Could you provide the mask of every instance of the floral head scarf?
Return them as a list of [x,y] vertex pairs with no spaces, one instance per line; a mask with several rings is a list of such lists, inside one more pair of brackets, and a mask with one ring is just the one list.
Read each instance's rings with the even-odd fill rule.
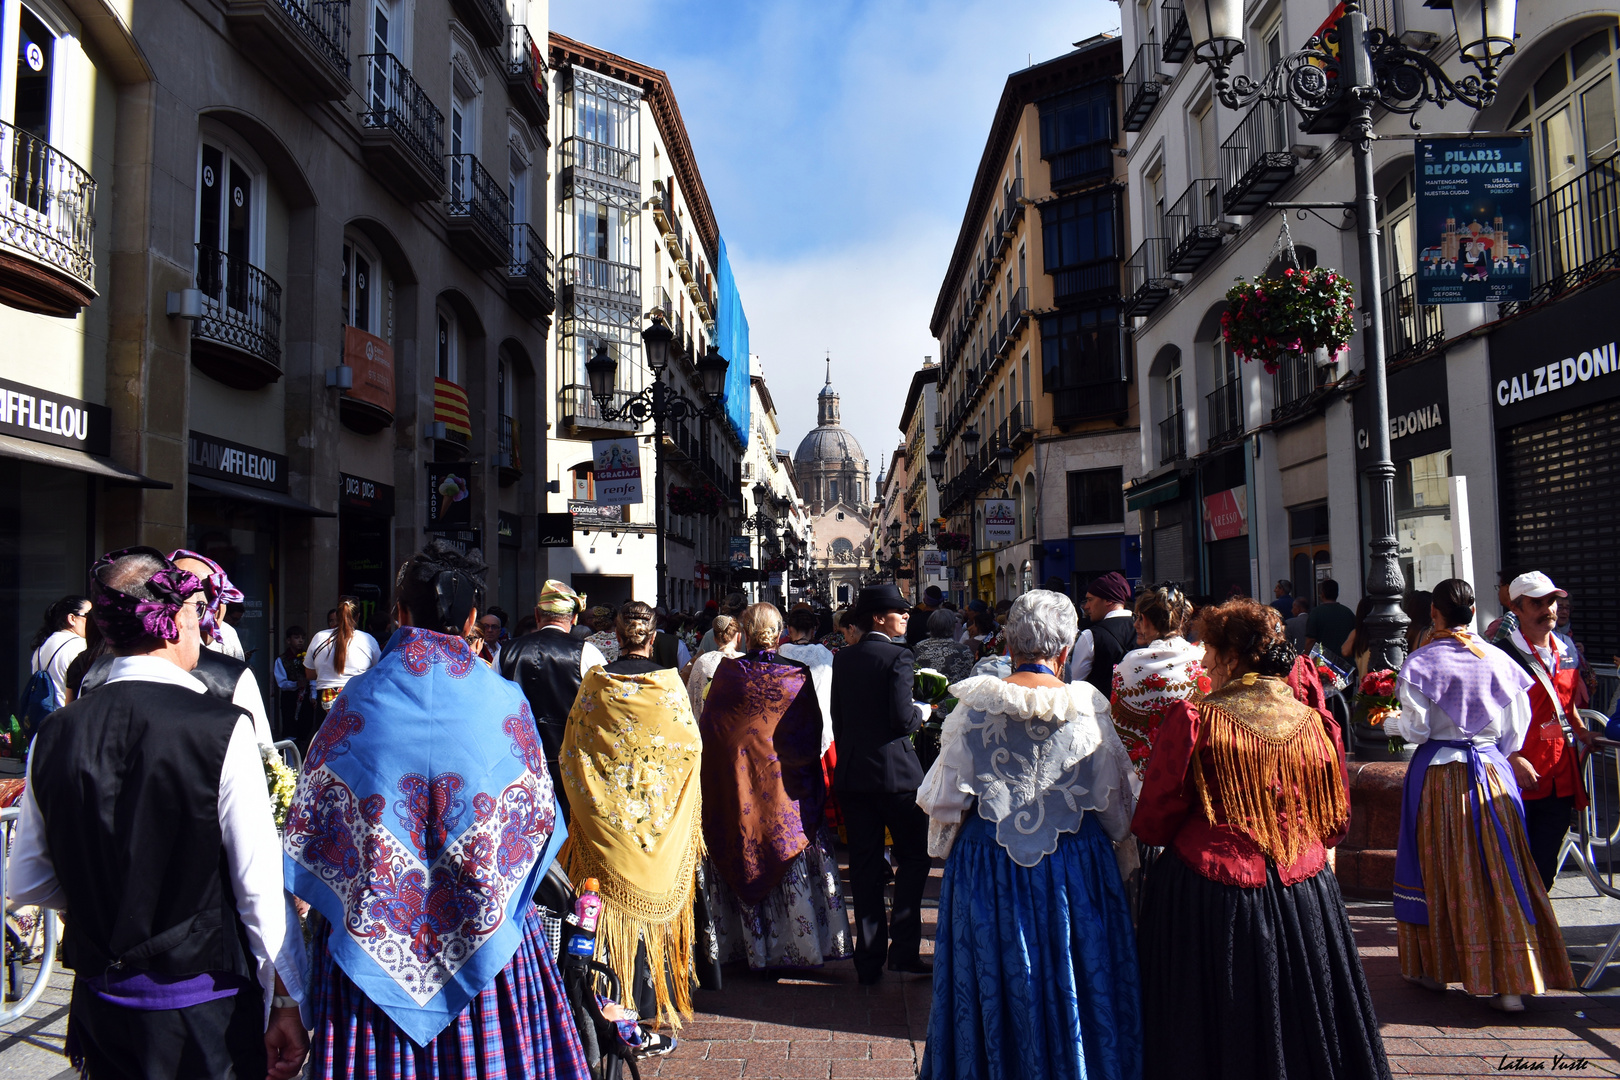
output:
[[[92,603],[92,615],[103,634],[115,648],[125,648],[148,636],[167,641],[178,638],[179,633],[175,618],[188,597],[205,590],[204,585],[195,575],[177,568],[158,550],[147,547],[132,547],[105,554],[92,567],[89,584]],[[102,571],[121,559],[136,554],[155,557],[166,565],[145,583],[153,598],[139,598],[107,584],[101,580]]]
[[205,640],[218,642],[223,639],[218,627],[219,610],[223,604],[245,602],[245,596],[230,580],[222,566],[214,560],[200,553],[186,549],[177,549],[169,555],[170,562],[177,562],[182,559],[193,559],[210,567],[209,575],[200,579],[207,603],[207,608],[201,621],[201,630]]

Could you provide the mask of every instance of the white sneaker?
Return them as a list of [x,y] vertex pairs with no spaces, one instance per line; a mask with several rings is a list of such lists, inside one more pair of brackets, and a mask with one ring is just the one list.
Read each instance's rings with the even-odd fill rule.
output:
[[1521,995],[1515,994],[1497,994],[1489,999],[1489,1003],[1492,1008],[1505,1012],[1514,1013],[1526,1011]]

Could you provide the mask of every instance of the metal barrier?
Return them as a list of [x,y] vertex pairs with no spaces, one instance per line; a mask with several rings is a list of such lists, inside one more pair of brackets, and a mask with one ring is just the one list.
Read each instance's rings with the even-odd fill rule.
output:
[[304,758],[296,743],[292,740],[282,740],[272,744],[272,748],[281,753],[285,764],[295,773],[301,774]]
[[[54,911],[42,908],[45,937],[39,970],[32,984],[24,995],[8,1008],[0,1008],[0,1025],[9,1024],[23,1017],[40,999],[49,985],[54,966],[59,933],[59,925]],[[3,836],[3,855],[0,859],[0,905],[9,909],[9,857],[13,828],[20,815],[20,807],[8,807],[0,810],[0,832]],[[10,954],[13,944],[8,940],[6,944],[8,975],[11,964]]]
[[[1600,896],[1620,900],[1620,743],[1601,737],[1595,740],[1595,749],[1584,761],[1584,779],[1591,799],[1586,809],[1577,814],[1578,826],[1567,838],[1560,853],[1559,869],[1571,856]],[[1617,927],[1604,950],[1581,984],[1584,990],[1596,985],[1620,948],[1620,927]],[[1594,710],[1579,710],[1582,721],[1595,730],[1602,731],[1606,716]]]

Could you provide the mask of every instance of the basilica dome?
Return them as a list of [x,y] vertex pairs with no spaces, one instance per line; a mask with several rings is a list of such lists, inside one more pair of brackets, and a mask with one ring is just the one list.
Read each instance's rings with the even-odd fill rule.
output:
[[818,395],[818,423],[802,439],[794,455],[794,471],[801,491],[813,515],[818,515],[836,504],[863,511],[870,494],[867,483],[867,460],[857,440],[840,422],[839,396],[830,385],[830,361],[827,382]]
[[817,426],[806,434],[794,455],[795,466],[802,467],[823,464],[839,464],[847,457],[858,462],[865,462],[865,456],[854,436],[846,429],[837,425]]

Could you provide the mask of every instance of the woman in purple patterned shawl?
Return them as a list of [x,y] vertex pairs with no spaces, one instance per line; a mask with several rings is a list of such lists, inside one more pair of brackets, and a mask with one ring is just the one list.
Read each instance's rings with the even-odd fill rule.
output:
[[849,918],[842,900],[838,871],[823,813],[827,792],[820,762],[822,715],[808,667],[777,655],[783,625],[780,613],[771,603],[751,605],[740,617],[746,654],[720,662],[698,723],[704,744],[702,771],[703,825],[712,871],[704,876],[709,905],[715,916],[721,964],[744,959],[754,970],[810,968],[852,955]]

